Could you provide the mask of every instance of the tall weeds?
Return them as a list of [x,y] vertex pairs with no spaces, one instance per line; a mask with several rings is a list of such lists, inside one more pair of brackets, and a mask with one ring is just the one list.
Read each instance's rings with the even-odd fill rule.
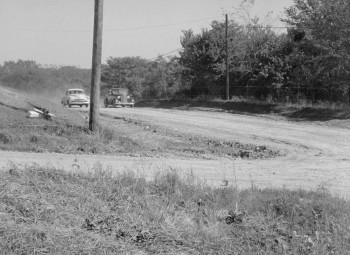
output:
[[70,173],[55,169],[38,167],[34,165],[24,170],[20,170],[13,166],[5,172],[0,172],[0,253],[7,254],[162,254],[325,254],[331,253],[344,254],[350,250],[350,203],[332,195],[322,189],[311,192],[300,190],[293,191],[284,189],[258,189],[253,187],[245,190],[238,190],[234,187],[211,188],[197,181],[195,176],[191,175],[181,179],[174,169],[157,173],[151,182],[131,172],[113,174],[97,166],[92,174]]

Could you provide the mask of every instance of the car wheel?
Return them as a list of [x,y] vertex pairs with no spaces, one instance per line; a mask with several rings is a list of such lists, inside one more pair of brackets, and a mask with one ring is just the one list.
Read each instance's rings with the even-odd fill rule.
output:
[[84,105],[87,107],[85,108],[88,108],[88,104]]
[[68,105],[70,109],[72,106],[71,104]]

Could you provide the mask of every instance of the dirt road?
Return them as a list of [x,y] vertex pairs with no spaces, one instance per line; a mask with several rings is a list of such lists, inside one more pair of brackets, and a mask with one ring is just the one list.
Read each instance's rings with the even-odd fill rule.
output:
[[181,169],[182,173],[188,173],[191,169],[194,174],[205,180],[210,184],[219,185],[224,178],[233,184],[236,176],[239,187],[245,187],[253,184],[259,186],[272,186],[313,189],[320,185],[324,185],[335,193],[350,197],[350,130],[300,122],[293,122],[271,117],[242,115],[202,111],[190,111],[155,109],[150,108],[120,109],[108,108],[110,109],[101,109],[101,113],[112,118],[117,117],[125,117],[145,121],[164,128],[209,137],[213,137],[227,141],[236,141],[247,144],[265,145],[280,150],[285,156],[271,159],[245,160],[238,159],[232,160],[225,158],[214,160],[188,159],[171,159],[101,156],[49,154],[36,154],[13,152],[0,152],[0,168],[8,167],[9,161],[17,162],[23,164],[30,162],[59,166],[68,170],[82,169],[89,170],[96,162],[100,162],[103,166],[116,170],[121,170],[127,168],[136,170],[141,174],[148,177],[152,176],[153,172],[169,166]]

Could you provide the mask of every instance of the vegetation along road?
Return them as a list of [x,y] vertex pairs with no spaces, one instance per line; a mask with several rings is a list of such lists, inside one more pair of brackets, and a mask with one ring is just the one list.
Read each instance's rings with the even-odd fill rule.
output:
[[102,108],[101,112],[104,117],[110,120],[111,126],[115,119],[138,123],[151,124],[155,132],[173,131],[187,136],[212,137],[226,144],[231,141],[263,147],[273,150],[278,151],[278,156],[266,158],[247,158],[213,157],[209,159],[194,157],[138,157],[103,155],[75,155],[10,152],[0,151],[0,167],[5,167],[14,162],[21,164],[33,162],[42,165],[50,165],[68,170],[90,170],[98,163],[103,167],[115,170],[134,170],[146,177],[152,177],[154,172],[169,167],[176,168],[183,174],[190,173],[190,169],[197,176],[210,184],[219,185],[226,179],[232,186],[236,184],[241,188],[253,185],[266,186],[313,189],[318,186],[328,188],[333,192],[348,197],[350,196],[350,160],[349,156],[350,146],[349,130],[335,127],[330,127],[315,123],[288,121],[286,119],[270,116],[242,115],[226,113],[194,110],[140,108],[128,109]]

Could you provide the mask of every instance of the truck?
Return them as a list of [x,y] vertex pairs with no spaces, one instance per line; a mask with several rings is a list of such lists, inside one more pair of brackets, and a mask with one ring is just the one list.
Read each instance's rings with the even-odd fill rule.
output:
[[111,88],[105,97],[104,102],[104,106],[107,108],[111,106],[114,107],[134,107],[134,100],[130,94],[127,88]]

